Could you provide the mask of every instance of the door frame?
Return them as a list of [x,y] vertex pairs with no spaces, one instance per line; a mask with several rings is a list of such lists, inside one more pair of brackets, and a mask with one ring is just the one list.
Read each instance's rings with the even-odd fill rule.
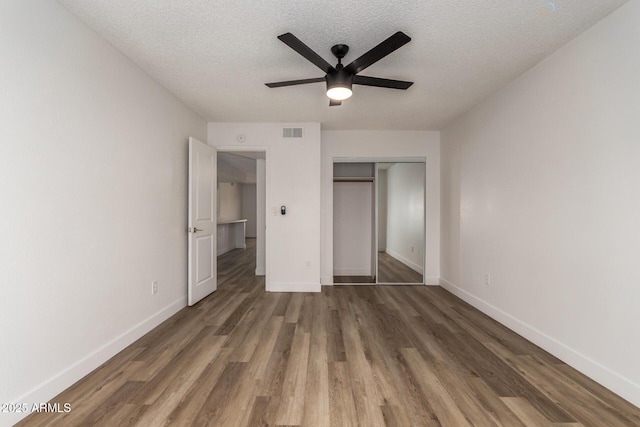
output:
[[[374,163],[374,171],[375,217],[374,237],[375,245],[375,249],[377,252],[378,238],[378,212],[377,189],[378,182],[377,169],[377,163],[424,163],[423,194],[424,211],[423,220],[423,271],[422,276],[423,280],[423,284],[417,283],[416,285],[426,285],[427,281],[427,222],[427,204],[426,197],[428,164],[426,156],[411,156],[409,157],[332,157],[331,162],[331,167],[333,172],[333,165],[337,163]],[[378,276],[377,255],[376,257],[375,269],[376,277],[376,281],[375,285],[378,285]],[[405,283],[385,283],[383,285],[415,285]],[[333,240],[332,242],[332,255],[333,253]],[[334,283],[332,285],[343,285]],[[334,233],[332,227],[331,233]],[[333,186],[331,190],[333,194]],[[331,273],[333,275],[333,269]]]
[[269,223],[269,209],[271,197],[270,184],[271,178],[270,160],[269,147],[265,146],[231,145],[211,145],[216,149],[218,153],[223,152],[231,153],[236,152],[265,152],[265,211],[264,211],[265,227],[265,291],[271,291],[270,270],[270,257],[269,242],[271,242],[270,228]]

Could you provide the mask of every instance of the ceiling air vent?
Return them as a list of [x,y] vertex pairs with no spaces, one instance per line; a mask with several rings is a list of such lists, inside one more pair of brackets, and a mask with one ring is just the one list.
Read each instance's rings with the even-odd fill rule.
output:
[[283,128],[283,138],[302,138],[302,128]]

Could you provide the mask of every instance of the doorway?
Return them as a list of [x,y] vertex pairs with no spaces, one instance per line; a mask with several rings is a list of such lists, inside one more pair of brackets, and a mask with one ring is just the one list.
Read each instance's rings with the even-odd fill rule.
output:
[[334,209],[333,236],[334,284],[424,284],[425,246],[425,159],[378,159],[374,161],[334,159],[334,183],[333,187]]
[[217,199],[218,203],[217,222],[217,262],[223,265],[218,270],[218,280],[222,284],[230,277],[220,277],[234,270],[233,262],[246,268],[249,263],[252,267],[250,274],[257,276],[265,276],[265,283],[267,273],[266,258],[266,151],[247,151],[225,150],[219,148],[217,168]]

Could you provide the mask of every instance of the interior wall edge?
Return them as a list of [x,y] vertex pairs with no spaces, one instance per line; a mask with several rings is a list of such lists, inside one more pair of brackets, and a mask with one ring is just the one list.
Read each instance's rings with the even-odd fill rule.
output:
[[333,284],[333,276],[323,276],[320,278],[321,286],[332,286]]
[[386,247],[385,252],[400,262],[413,270],[418,273],[423,274],[425,269],[419,265],[398,253]]
[[424,280],[424,285],[429,286],[440,286],[441,284],[441,278],[437,277],[425,277]]
[[[184,296],[170,304],[89,354],[83,357],[63,370],[55,374],[28,392],[13,400],[14,403],[29,402],[47,402],[99,367],[117,354],[187,306],[187,298]],[[0,419],[3,422],[8,421],[8,425],[12,425],[31,414],[27,413],[4,413],[5,418]]]
[[540,347],[629,402],[640,407],[640,385],[639,385],[547,334],[520,320],[509,313],[497,307],[443,278],[440,278],[440,286],[503,325]]

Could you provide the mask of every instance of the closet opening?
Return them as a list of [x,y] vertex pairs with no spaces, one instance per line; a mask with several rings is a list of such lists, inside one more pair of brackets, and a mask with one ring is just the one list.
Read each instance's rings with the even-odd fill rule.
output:
[[421,159],[378,159],[374,161],[343,161],[334,158],[333,197],[333,246],[334,284],[424,284],[425,246],[425,161]]

